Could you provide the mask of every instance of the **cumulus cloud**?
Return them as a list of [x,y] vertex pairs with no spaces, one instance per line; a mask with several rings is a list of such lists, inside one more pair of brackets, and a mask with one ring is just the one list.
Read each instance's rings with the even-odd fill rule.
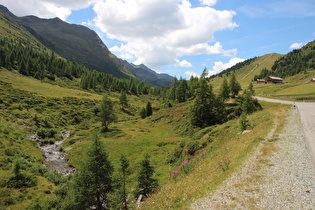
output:
[[78,9],[85,8],[97,0],[13,0],[1,0],[1,4],[2,4],[9,8],[9,10],[18,16],[33,15],[43,18],[51,18],[58,17],[64,21],[70,15],[72,10],[76,10]]
[[245,59],[240,58],[236,57],[235,57],[231,59],[230,59],[228,63],[223,63],[222,61],[214,62],[214,67],[213,65],[212,70],[210,70],[208,75],[210,76],[220,73],[220,72],[229,68],[240,62],[244,61]]
[[290,47],[290,49],[298,49],[302,47],[303,45],[303,43],[293,43]]
[[216,4],[217,0],[199,0],[199,2],[203,5],[212,6]]
[[192,64],[186,60],[180,61],[177,59],[175,59],[177,63],[177,66],[184,67],[192,67]]
[[186,71],[185,74],[186,75],[190,77],[192,76],[200,78],[199,77],[201,76],[199,75],[195,72],[190,71]]
[[185,55],[208,54],[221,54],[225,56],[235,56],[236,50],[225,50],[219,42],[212,44],[210,43],[215,41],[214,34],[217,31],[236,28],[237,24],[232,20],[235,13],[234,11],[220,10],[216,10],[208,5],[214,5],[216,0],[204,0],[199,2],[205,6],[193,7],[188,0],[108,0],[95,3],[94,10],[97,15],[95,19],[95,25],[111,39],[119,40],[125,44],[111,49],[119,56],[124,55],[132,56],[136,62],[143,62],[150,67],[157,69],[163,66],[168,65],[190,66],[189,61],[178,61],[179,57]]

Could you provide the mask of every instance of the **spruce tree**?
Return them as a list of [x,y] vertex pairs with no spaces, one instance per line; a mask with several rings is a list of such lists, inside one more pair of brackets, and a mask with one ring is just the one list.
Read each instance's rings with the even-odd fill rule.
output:
[[112,178],[113,168],[109,160],[103,144],[97,136],[95,136],[91,145],[87,151],[86,159],[82,163],[77,173],[74,178],[74,182],[75,208],[84,209],[94,206],[98,209],[103,209],[108,207],[109,203],[108,195],[112,190]]
[[126,108],[127,106],[128,108],[128,101],[127,96],[125,91],[121,91],[120,95],[119,100],[121,107],[122,110]]
[[193,106],[192,106],[190,111],[191,115],[191,121],[193,125],[200,127],[205,127],[216,123],[214,108],[215,104],[215,96],[212,89],[212,86],[208,84],[208,82],[205,77],[206,75],[206,69],[205,69],[199,82],[199,87],[196,91],[196,97]]
[[251,81],[248,87],[249,92],[250,90],[251,95],[254,95],[255,93],[254,89],[253,88],[253,84]]
[[146,115],[147,117],[152,115],[153,114],[153,110],[150,102],[148,102],[146,106],[146,110],[145,108],[146,112]]
[[121,209],[127,210],[128,208],[127,198],[128,194],[126,186],[128,182],[129,170],[129,165],[130,165],[128,160],[123,154],[120,159],[120,163],[119,172],[120,173],[119,180],[119,185],[118,183],[119,191],[119,196],[121,204]]
[[241,89],[241,87],[239,83],[236,79],[235,73],[232,73],[232,75],[230,81],[230,89],[232,98],[235,98],[238,94]]
[[219,94],[223,101],[227,101],[225,100],[229,99],[230,95],[230,89],[227,81],[225,77],[220,88],[220,94]]
[[187,94],[189,89],[188,86],[187,81],[184,79],[180,78],[179,84],[176,91],[176,98],[179,103],[185,102],[187,99]]
[[154,169],[150,162],[150,156],[147,154],[146,154],[143,160],[140,161],[140,168],[137,179],[138,181],[138,192],[137,196],[142,195],[146,197],[147,196],[155,191],[158,186],[158,182],[156,179],[152,178],[153,175],[155,170]]
[[101,122],[102,122],[103,130],[105,131],[109,130],[108,129],[109,124],[113,122],[116,118],[116,117],[114,113],[113,106],[113,102],[106,96],[104,96],[101,102],[100,107],[100,114],[99,114]]

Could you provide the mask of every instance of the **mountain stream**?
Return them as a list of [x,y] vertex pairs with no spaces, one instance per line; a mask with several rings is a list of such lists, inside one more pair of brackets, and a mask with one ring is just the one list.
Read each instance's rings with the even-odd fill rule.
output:
[[40,142],[39,137],[37,134],[33,134],[29,137],[33,140],[38,142],[39,149],[40,147],[44,153],[45,160],[43,162],[46,167],[51,171],[56,170],[62,174],[66,175],[71,173],[75,170],[71,167],[70,167],[65,158],[65,152],[60,151],[60,148],[62,144],[70,135],[70,131],[68,130],[66,131],[61,132],[62,136],[62,140],[58,141],[57,142],[56,140],[54,144],[44,144]]

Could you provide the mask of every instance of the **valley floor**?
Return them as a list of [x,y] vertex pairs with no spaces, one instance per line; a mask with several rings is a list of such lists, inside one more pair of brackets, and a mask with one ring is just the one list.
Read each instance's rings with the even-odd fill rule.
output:
[[301,119],[297,110],[293,109],[289,113],[283,129],[279,136],[276,137],[271,134],[266,139],[258,148],[254,154],[229,178],[214,192],[203,198],[197,200],[191,205],[191,209],[315,209],[315,169],[306,139],[302,127]]

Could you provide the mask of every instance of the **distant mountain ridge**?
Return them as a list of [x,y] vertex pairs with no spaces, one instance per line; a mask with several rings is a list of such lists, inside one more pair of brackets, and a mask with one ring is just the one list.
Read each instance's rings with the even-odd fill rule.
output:
[[107,73],[119,78],[137,78],[149,84],[156,86],[165,86],[171,84],[173,77],[166,75],[160,75],[146,67],[144,68],[134,67],[134,65],[120,59],[110,52],[106,45],[102,41],[98,35],[92,30],[82,25],[70,24],[63,21],[58,18],[46,19],[39,18],[35,16],[31,16],[17,17],[4,6],[0,5],[0,10],[4,13],[17,21],[22,25],[45,46],[70,61],[74,61],[87,67],[102,72]]
[[122,60],[123,63],[128,66],[135,75],[138,78],[142,81],[149,84],[160,87],[166,86],[170,84],[174,81],[174,77],[171,76],[167,74],[159,74],[149,68],[143,64],[137,65],[131,63],[131,64],[124,60]]

